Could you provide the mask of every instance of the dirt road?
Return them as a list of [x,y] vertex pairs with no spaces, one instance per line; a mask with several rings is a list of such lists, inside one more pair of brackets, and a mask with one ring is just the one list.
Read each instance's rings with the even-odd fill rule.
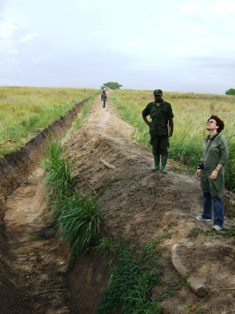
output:
[[[183,278],[172,264],[172,248],[186,271],[185,277],[196,278],[208,291],[207,297],[201,298],[187,286],[181,287],[175,296],[161,303],[162,313],[176,314],[185,313],[209,313],[218,314],[235,313],[235,287],[234,238],[211,232],[211,224],[196,222],[195,217],[201,210],[199,181],[193,176],[171,171],[172,162],[168,162],[168,175],[151,171],[152,155],[146,148],[132,140],[133,128],[119,118],[115,109],[110,102],[103,109],[98,97],[93,105],[86,125],[77,132],[72,134],[65,144],[65,152],[72,164],[72,173],[76,180],[76,188],[87,194],[103,191],[98,201],[105,219],[107,233],[113,236],[123,235],[131,242],[148,243],[160,237],[166,238],[161,242],[160,249],[161,255],[160,262],[163,268],[163,280],[166,286],[173,287]],[[20,188],[13,193],[7,203],[8,209],[5,218],[11,269],[16,273],[15,284],[21,287],[36,313],[72,313],[67,305],[71,290],[78,291],[76,284],[81,285],[80,280],[70,280],[68,288],[57,273],[65,268],[66,262],[59,250],[56,238],[46,240],[39,237],[39,232],[49,224],[50,218],[46,210],[47,198],[42,169],[37,169]],[[235,227],[234,218],[226,218],[225,228]],[[84,302],[96,304],[90,295]],[[71,276],[77,279],[76,266]],[[153,297],[158,294],[157,290],[153,292]],[[91,312],[79,311],[83,314]]]

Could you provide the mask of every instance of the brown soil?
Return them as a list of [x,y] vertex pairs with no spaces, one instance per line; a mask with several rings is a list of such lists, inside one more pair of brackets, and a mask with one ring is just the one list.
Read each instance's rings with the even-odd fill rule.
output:
[[[103,109],[98,98],[93,104],[87,123],[79,132],[73,133],[65,143],[65,152],[72,164],[72,172],[76,180],[76,188],[88,195],[103,191],[98,201],[105,219],[105,231],[111,236],[123,236],[131,243],[147,243],[163,237],[159,249],[161,256],[159,261],[162,267],[163,283],[161,287],[153,290],[152,299],[161,291],[168,291],[175,289],[183,277],[194,280],[206,288],[207,295],[199,296],[187,285],[182,285],[171,298],[166,299],[161,305],[161,312],[170,314],[191,313],[209,313],[218,314],[235,313],[235,258],[234,238],[212,232],[207,236],[200,231],[211,231],[211,223],[200,223],[195,220],[195,215],[201,211],[201,195],[198,179],[191,175],[174,172],[175,163],[168,161],[168,175],[151,171],[152,155],[146,148],[135,142],[132,138],[134,131],[131,126],[121,120],[110,102]],[[43,313],[49,314],[62,313],[94,313],[100,301],[108,279],[108,258],[92,253],[80,258],[65,280],[58,272],[65,270],[67,263],[66,252],[62,251],[60,241],[53,234],[45,240],[39,232],[50,224],[51,218],[47,211],[47,192],[43,177],[43,170],[39,168],[9,197],[6,204],[8,208],[4,217],[7,239],[7,253],[5,257],[4,272],[1,276],[0,282],[6,283],[5,274],[19,290],[9,289],[4,305],[5,310],[0,313]],[[225,228],[235,228],[235,221],[233,217],[235,195],[226,192],[226,209]],[[173,247],[177,257],[176,270],[172,262]]]

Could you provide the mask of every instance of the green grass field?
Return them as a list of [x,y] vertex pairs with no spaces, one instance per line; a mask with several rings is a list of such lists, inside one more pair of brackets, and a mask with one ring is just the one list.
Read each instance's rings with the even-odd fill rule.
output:
[[[0,156],[13,152],[25,145],[27,141],[49,125],[55,120],[66,113],[77,103],[88,97],[95,98],[101,91],[94,89],[48,88],[10,87],[0,87]],[[174,93],[166,92],[163,96],[164,99],[172,104],[174,115],[174,134],[170,141],[169,157],[179,162],[188,167],[189,171],[194,171],[202,155],[202,146],[203,140],[207,133],[205,127],[207,119],[213,114],[218,115],[225,123],[225,128],[222,134],[226,137],[229,143],[230,153],[230,157],[229,162],[226,167],[226,187],[233,192],[235,191],[235,97],[209,94],[179,93]],[[116,90],[111,93],[109,97],[118,109],[122,118],[134,126],[136,131],[135,138],[150,149],[148,128],[142,119],[141,113],[144,108],[149,102],[153,101],[153,96],[152,91],[138,90]]]
[[96,97],[98,90],[92,89],[52,88],[41,88],[19,87],[0,87],[0,156],[13,152],[22,147],[27,141],[49,125],[55,120],[67,113],[75,104],[91,96]]
[[[205,94],[181,93],[164,93],[163,99],[171,103],[174,114],[174,135],[170,140],[169,157],[183,164],[188,167],[189,171],[195,171],[197,165],[202,155],[203,140],[208,135],[205,127],[207,119],[213,114],[217,115],[225,122],[225,128],[222,133],[228,140],[230,151],[230,157],[229,162],[226,167],[226,172],[225,176],[226,182],[226,186],[230,191],[235,191],[235,101],[235,96],[225,96]],[[145,145],[150,149],[148,128],[144,122],[141,115],[142,111],[148,103],[154,100],[152,91],[128,90],[117,90],[111,94],[112,100],[118,109],[122,118],[134,126],[136,130],[135,137],[138,141]]]

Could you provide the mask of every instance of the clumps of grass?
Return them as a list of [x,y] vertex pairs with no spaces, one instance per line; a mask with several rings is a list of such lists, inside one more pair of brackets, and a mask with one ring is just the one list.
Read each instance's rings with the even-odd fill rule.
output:
[[219,233],[218,233],[213,230],[209,230],[197,229],[196,228],[192,230],[192,231],[189,235],[189,237],[193,237],[195,238],[200,234],[201,234],[207,237],[211,236],[215,236],[219,234],[220,235],[226,237],[235,237],[235,228],[224,229]]
[[231,229],[226,229],[222,232],[221,233],[223,236],[228,237],[235,237],[235,228],[229,228]]
[[[111,248],[116,248],[117,256],[117,263],[111,265],[111,276],[102,301],[95,314],[109,314],[116,310],[126,314],[144,314],[142,313],[155,314],[160,313],[160,308],[159,303],[151,299],[151,292],[152,288],[160,283],[160,271],[157,263],[158,257],[156,250],[156,244],[148,244],[144,246],[137,245],[131,248],[123,240],[118,244],[112,245]],[[109,245],[109,241],[102,241],[100,248],[104,249]]]
[[62,156],[62,147],[56,142],[52,142],[48,158],[44,161],[44,166],[46,170],[46,178],[53,192],[58,199],[63,199],[63,197],[69,196],[73,195],[74,191],[74,184],[70,169],[70,165]]
[[195,171],[195,167],[199,162],[202,155],[201,144],[202,143],[196,143],[191,137],[191,141],[185,141],[187,140],[182,141],[182,139],[178,138],[172,143],[171,144],[170,157],[174,158],[174,160],[180,162],[184,165],[188,166],[191,170],[191,171]]
[[100,210],[96,203],[95,199],[93,197],[85,198],[81,195],[75,194],[75,195],[64,197],[64,199],[55,201],[51,204],[56,220],[58,226],[60,230],[60,233],[66,242],[70,243],[71,249],[71,254],[73,258],[80,254],[84,253],[95,245],[98,240],[101,233],[102,228],[103,224],[103,220],[101,216]]
[[87,119],[90,109],[91,106],[93,102],[95,97],[91,97],[83,107],[81,112],[79,116],[75,119],[74,123],[74,127],[75,129],[79,129],[86,123]]
[[229,142],[229,159],[228,163],[225,167],[225,187],[230,191],[234,193],[235,191],[235,175],[234,177],[235,169],[235,143],[233,142]]
[[176,296],[179,291],[186,287],[188,287],[188,284],[186,278],[182,278],[172,283],[170,287],[169,284],[167,284],[163,282],[161,284],[161,290],[158,294],[158,295],[157,299],[159,303],[163,301],[173,297]]
[[74,184],[69,165],[62,156],[62,148],[58,143],[54,142],[51,147],[50,153],[44,164],[47,170],[46,177],[52,191],[51,195],[52,199],[50,206],[51,210],[52,210],[56,225],[60,231],[60,233],[64,240],[69,242],[71,247],[71,255],[73,259],[76,256],[85,252],[92,247],[100,235],[103,222],[100,211],[95,199],[91,197],[86,199],[82,194],[75,193]]

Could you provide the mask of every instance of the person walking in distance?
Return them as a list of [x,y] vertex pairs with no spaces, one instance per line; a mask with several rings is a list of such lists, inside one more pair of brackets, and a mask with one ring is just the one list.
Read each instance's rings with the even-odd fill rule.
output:
[[217,115],[212,115],[207,121],[206,128],[209,133],[205,140],[204,149],[204,154],[196,172],[196,176],[200,178],[201,189],[203,194],[203,211],[200,215],[196,216],[196,220],[201,221],[212,221],[212,210],[213,208],[214,218],[213,216],[214,223],[212,229],[216,231],[221,231],[223,227],[224,217],[224,204],[223,200],[224,190],[224,166],[228,160],[229,156],[229,150],[228,146],[227,141],[220,133],[224,128],[224,123]]
[[101,94],[101,101],[103,104],[103,108],[105,108],[106,103],[107,99],[107,95],[105,90],[103,90]]
[[[171,104],[163,100],[162,96],[163,94],[162,90],[158,89],[153,92],[155,100],[154,102],[150,102],[142,112],[142,117],[145,122],[149,127],[150,139],[150,143],[152,146],[152,151],[154,159],[154,164],[153,171],[157,171],[161,169],[161,171],[163,174],[167,174],[166,167],[168,157],[169,137],[173,136],[173,126],[174,128],[173,117],[174,117],[172,109]],[[151,121],[146,118],[150,115]],[[160,160],[161,162],[161,168],[160,167]]]

